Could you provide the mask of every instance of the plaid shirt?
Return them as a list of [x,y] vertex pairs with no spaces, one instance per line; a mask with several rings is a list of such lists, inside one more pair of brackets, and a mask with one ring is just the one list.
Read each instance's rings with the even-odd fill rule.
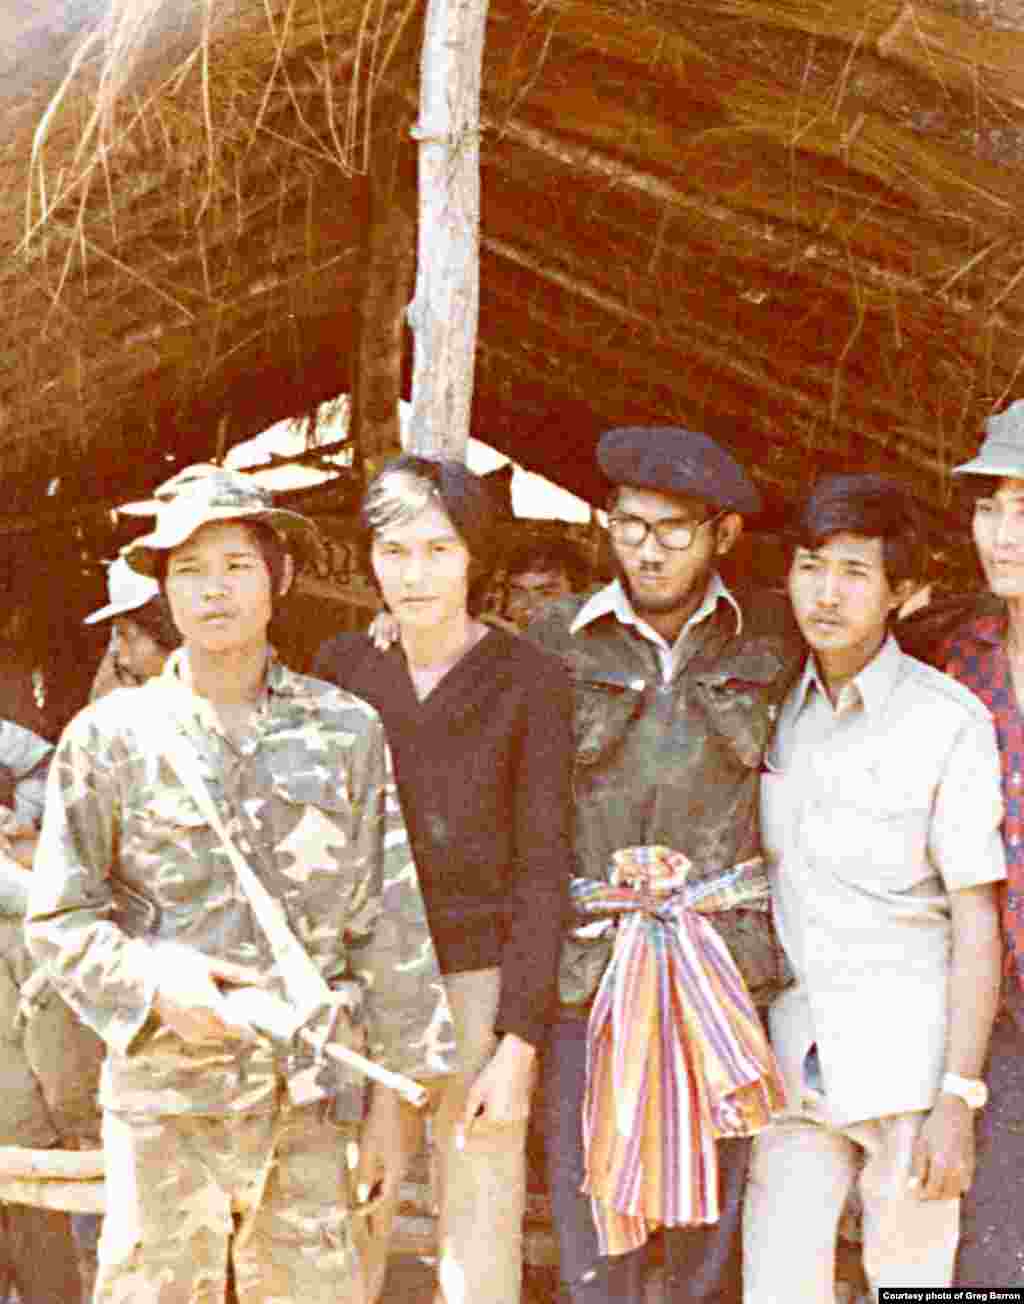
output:
[[1002,918],[1007,950],[1006,973],[1016,972],[1019,984],[1024,988],[1024,715],[1015,697],[1010,663],[1006,649],[1006,619],[1000,616],[983,616],[969,622],[943,643],[937,664],[972,690],[988,707],[994,719],[1000,753],[1005,811],[1003,830],[1007,867],[1007,880],[1002,892]]

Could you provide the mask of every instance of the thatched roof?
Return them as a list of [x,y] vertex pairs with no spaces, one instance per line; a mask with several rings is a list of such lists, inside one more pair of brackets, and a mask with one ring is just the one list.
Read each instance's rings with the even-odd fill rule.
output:
[[[972,449],[983,417],[1024,391],[1024,17],[1016,0],[537,0],[492,0],[483,88],[481,310],[473,432],[527,464],[594,498],[593,439],[610,424],[681,422],[730,440],[770,492],[786,497],[818,469],[866,465],[909,470],[930,505],[944,501],[947,467]],[[396,211],[415,212],[414,118],[422,5],[407,0],[200,0],[189,11],[161,0],[121,0],[105,28],[103,5],[0,0],[0,84],[7,126],[0,155],[0,465],[10,490],[0,528],[138,494],[168,473],[350,387],[372,189],[364,174],[375,158],[389,160]]]

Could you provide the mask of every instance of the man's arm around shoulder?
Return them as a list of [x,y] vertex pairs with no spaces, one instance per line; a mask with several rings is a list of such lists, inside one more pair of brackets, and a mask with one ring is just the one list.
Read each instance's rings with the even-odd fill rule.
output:
[[353,668],[368,651],[370,644],[365,635],[346,633],[331,638],[320,645],[315,656],[310,673],[313,677],[332,683],[341,688],[347,688],[349,674]]
[[548,602],[525,630],[524,637],[556,655],[562,655],[572,643],[571,627],[588,596],[571,595]]

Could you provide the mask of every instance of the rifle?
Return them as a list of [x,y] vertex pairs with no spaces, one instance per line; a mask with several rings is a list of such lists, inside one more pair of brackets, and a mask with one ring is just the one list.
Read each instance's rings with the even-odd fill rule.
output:
[[[262,988],[246,986],[228,990],[224,995],[225,1010],[231,1020],[246,1023],[270,1039],[275,1045],[288,1051],[297,1041],[313,1050],[315,1064],[326,1058],[348,1069],[352,1069],[396,1092],[416,1108],[422,1108],[429,1097],[426,1088],[407,1076],[390,1071],[351,1048],[330,1042],[341,1006],[333,998],[328,1008],[320,1007],[313,1019],[307,1019],[287,1001]],[[323,1023],[319,1034],[310,1024]]]
[[[341,1002],[292,931],[281,904],[272,897],[233,842],[196,762],[196,753],[179,722],[175,688],[168,683],[169,709],[156,725],[162,742],[162,755],[217,834],[271,948],[288,997],[287,1001],[255,986],[238,988],[224,997],[237,1011],[248,1010],[242,1019],[278,1043],[297,1040],[312,1048],[321,1062],[325,1057],[395,1090],[418,1108],[426,1103],[427,1091],[420,1083],[385,1069],[347,1046],[328,1044],[342,1009]],[[289,1094],[297,1104],[326,1094],[305,1075],[288,1078]],[[313,1028],[323,1026],[319,1034]]]

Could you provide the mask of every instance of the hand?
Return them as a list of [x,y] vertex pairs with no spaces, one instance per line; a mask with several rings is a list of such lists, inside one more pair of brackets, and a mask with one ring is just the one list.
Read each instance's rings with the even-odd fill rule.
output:
[[380,651],[387,651],[399,637],[399,626],[395,617],[388,610],[382,610],[374,618],[367,630],[367,634],[371,639],[375,648]]
[[355,1175],[356,1209],[360,1211],[394,1198],[419,1139],[420,1121],[419,1112],[390,1089],[374,1084],[370,1106],[360,1134],[359,1157]]
[[975,1163],[975,1142],[973,1113],[964,1100],[952,1094],[940,1093],[936,1103],[926,1119],[914,1147],[910,1184],[922,1200],[956,1199],[968,1190],[973,1179]]
[[460,1145],[464,1142],[476,1122],[484,1122],[492,1124],[521,1123],[528,1118],[533,1085],[536,1054],[534,1047],[513,1034],[505,1034],[494,1055],[476,1078],[468,1095],[461,1127]]
[[153,947],[158,970],[158,978],[153,1004],[153,1012],[184,1041],[191,1044],[213,1041],[254,1039],[257,1033],[248,1025],[235,1023],[225,1016],[223,999],[217,983],[246,986],[263,984],[263,976],[245,966],[205,955],[193,948],[175,945]]
[[9,867],[16,868],[23,871],[33,870],[35,852],[38,841],[38,834],[33,830],[11,836],[0,830],[0,861]]
[[13,810],[5,805],[0,805],[0,853],[17,863],[21,868],[32,870],[34,855],[39,836],[37,830],[29,823],[22,823]]

